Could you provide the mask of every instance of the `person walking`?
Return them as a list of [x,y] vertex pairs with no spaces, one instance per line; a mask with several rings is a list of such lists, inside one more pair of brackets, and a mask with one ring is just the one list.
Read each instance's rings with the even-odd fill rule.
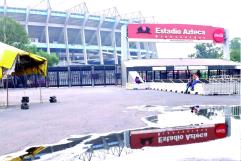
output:
[[192,87],[193,77],[191,76],[188,80],[186,87],[186,89],[184,93],[187,93],[189,88]]
[[199,77],[197,74],[193,74],[192,78],[191,89],[193,91],[194,91],[194,87],[196,84],[200,82]]

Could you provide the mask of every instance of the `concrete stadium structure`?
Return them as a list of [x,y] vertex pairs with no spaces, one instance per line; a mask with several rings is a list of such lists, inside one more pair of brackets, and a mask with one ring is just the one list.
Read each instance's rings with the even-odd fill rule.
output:
[[[10,17],[14,19],[24,26],[30,38],[32,44],[35,44],[38,48],[48,52],[49,53],[57,53],[60,59],[60,65],[101,64],[101,65],[112,64],[120,64],[121,58],[121,26],[130,23],[141,23],[146,22],[142,15],[132,14],[120,16],[116,8],[112,8],[96,13],[90,13],[85,3],[82,3],[66,11],[53,11],[49,3],[47,9],[22,8],[8,7],[6,2],[0,8],[0,16]],[[131,59],[156,58],[157,54],[156,44],[152,42],[130,42],[129,45],[128,53]]]

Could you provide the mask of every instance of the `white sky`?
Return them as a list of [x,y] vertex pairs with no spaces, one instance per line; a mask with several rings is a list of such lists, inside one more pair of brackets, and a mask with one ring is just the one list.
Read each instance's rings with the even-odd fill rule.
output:
[[[240,20],[241,14],[240,10],[241,2],[240,0],[204,0],[200,1],[186,0],[146,0],[148,1],[140,0],[74,0],[50,0],[51,5],[53,9],[61,10],[65,10],[71,7],[80,3],[85,2],[91,14],[108,8],[117,7],[120,14],[129,13],[139,11],[141,11],[144,17],[149,17],[154,16],[156,21],[159,23],[180,24],[189,24],[208,25],[227,28],[229,29],[230,37],[241,37],[241,22]],[[194,52],[193,44],[170,44],[158,43],[158,49],[160,53],[159,57],[185,57],[189,54]],[[46,2],[40,3],[40,2],[45,0],[7,0],[8,6],[16,6],[23,7],[30,6],[40,8],[46,8]],[[4,0],[0,0],[0,2],[2,5]]]

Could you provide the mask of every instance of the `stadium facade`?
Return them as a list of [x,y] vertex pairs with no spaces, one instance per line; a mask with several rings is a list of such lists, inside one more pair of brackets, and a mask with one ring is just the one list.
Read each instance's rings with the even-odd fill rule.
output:
[[[120,16],[116,8],[111,8],[98,13],[92,14],[88,12],[88,9],[85,3],[82,3],[66,11],[53,11],[49,5],[46,10],[39,9],[8,7],[7,4],[0,6],[0,16],[10,17],[14,19],[24,26],[30,38],[32,44],[36,45],[38,49],[41,49],[50,53],[56,53],[60,59],[60,65],[78,65],[98,64],[103,65],[116,64],[120,64],[121,58],[121,26],[130,23],[142,23],[145,18],[136,17]],[[152,42],[130,42],[129,45],[128,54],[130,59],[136,59],[157,58],[157,53],[156,44]]]

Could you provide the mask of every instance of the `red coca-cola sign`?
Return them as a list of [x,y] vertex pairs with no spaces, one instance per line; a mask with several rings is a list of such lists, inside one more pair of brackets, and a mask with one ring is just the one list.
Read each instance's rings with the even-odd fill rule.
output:
[[129,24],[128,27],[128,37],[130,41],[132,40],[141,39],[147,41],[154,41],[158,40],[171,41],[186,41],[195,42],[204,41],[218,43],[224,43],[225,38],[225,34],[224,28],[220,28],[216,27],[199,25],[175,24]]
[[218,138],[221,138],[226,137],[227,131],[227,129],[226,124],[216,124],[215,127],[215,133]]
[[145,146],[163,146],[178,145],[196,143],[203,142],[207,141],[221,138],[226,137],[226,125],[223,123],[219,124],[211,125],[206,125],[191,127],[189,126],[181,128],[165,129],[148,129],[131,131],[130,136],[130,142],[131,148],[136,149],[141,148]]
[[213,35],[214,41],[218,43],[221,42],[219,43],[223,43],[225,38],[225,35],[223,29],[215,29]]

